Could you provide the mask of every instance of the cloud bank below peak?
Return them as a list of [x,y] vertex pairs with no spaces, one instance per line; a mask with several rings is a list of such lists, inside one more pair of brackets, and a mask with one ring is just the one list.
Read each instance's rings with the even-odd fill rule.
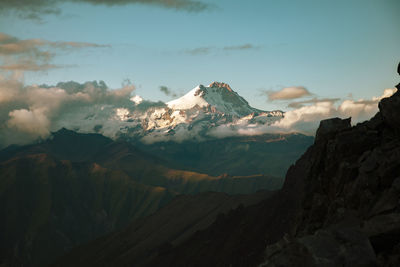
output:
[[117,108],[124,108],[130,110],[134,110],[137,104],[131,100],[135,87],[130,84],[118,89],[111,90],[106,86],[104,82],[89,82],[82,84],[72,82],[60,83],[55,86],[26,86],[19,80],[12,77],[8,77],[0,76],[0,147],[10,144],[20,144],[32,142],[40,138],[46,138],[50,133],[64,127],[72,129],[78,129],[81,127],[91,127],[85,131],[93,132],[94,126],[101,124],[105,135],[111,135],[119,126],[113,118],[117,115]]
[[[16,76],[0,76],[0,147],[12,144],[23,144],[30,143],[42,138],[47,138],[51,133],[63,127],[80,132],[96,132],[112,138],[117,138],[125,135],[130,138],[139,138],[148,143],[163,141],[175,141],[180,142],[190,139],[204,140],[204,138],[222,138],[232,136],[260,135],[268,133],[290,133],[297,132],[313,136],[321,120],[334,117],[346,118],[351,117],[353,124],[369,119],[378,111],[378,103],[382,98],[391,96],[397,89],[385,89],[382,95],[368,99],[355,100],[351,99],[342,100],[326,98],[297,101],[294,109],[284,113],[284,118],[278,117],[265,123],[259,122],[250,116],[229,120],[221,120],[221,124],[213,120],[218,114],[206,114],[207,110],[192,110],[187,113],[171,109],[164,103],[145,100],[135,94],[135,88],[129,81],[121,88],[112,90],[103,82],[87,82],[83,84],[75,82],[61,82],[54,86],[40,85],[27,86]],[[171,93],[168,87],[161,90]]]
[[295,109],[285,112],[283,119],[277,121],[270,125],[244,124],[227,124],[214,128],[209,131],[209,135],[213,137],[222,138],[232,136],[248,135],[249,136],[270,133],[291,133],[295,132],[310,135],[314,135],[318,127],[321,120],[335,117],[346,118],[351,117],[353,125],[371,118],[378,112],[378,103],[383,98],[389,97],[397,91],[396,87],[389,89],[385,89],[382,95],[368,100],[349,100],[351,99],[343,100],[339,105],[334,105],[341,99],[314,99],[306,101],[302,101]]

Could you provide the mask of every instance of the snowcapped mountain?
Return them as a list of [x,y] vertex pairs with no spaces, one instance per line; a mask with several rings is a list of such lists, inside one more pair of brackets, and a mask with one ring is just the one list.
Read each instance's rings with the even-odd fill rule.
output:
[[283,112],[278,110],[274,111],[264,111],[251,107],[247,101],[237,93],[233,91],[228,84],[219,82],[214,82],[207,86],[199,85],[180,98],[167,102],[166,107],[151,109],[146,112],[141,118],[144,133],[144,140],[151,141],[164,140],[167,135],[169,139],[175,139],[178,141],[182,138],[194,138],[207,136],[210,129],[223,125],[230,125],[259,124],[268,125],[279,119],[283,118]]
[[259,113],[263,111],[250,107],[247,101],[232,90],[228,84],[218,82],[214,82],[207,86],[199,85],[180,98],[169,102],[167,104],[169,108],[177,110],[184,110],[191,109],[197,106],[201,108],[211,107],[213,112],[219,112],[234,115],[239,117],[248,115],[252,113]]
[[167,102],[168,107],[175,110],[186,110],[195,108],[196,106],[200,108],[210,108],[211,112],[228,114],[233,116],[240,117],[247,116],[253,113],[258,115],[262,114],[271,117],[283,117],[283,111],[277,111],[267,112],[251,107],[245,99],[232,90],[228,84],[219,82],[212,82],[209,86],[199,85],[180,98]]
[[145,101],[139,96],[130,97],[127,102],[119,103],[118,107],[112,104],[105,104],[89,106],[82,110],[77,110],[72,114],[65,114],[64,119],[59,121],[60,127],[64,127],[81,132],[97,132],[112,138],[135,139],[140,139],[145,142],[151,143],[159,141],[179,141],[195,139],[202,140],[219,136],[219,128],[230,129],[248,127],[267,126],[282,118],[284,114],[282,111],[264,111],[251,107],[247,101],[231,88],[227,83],[214,82],[207,86],[199,85],[180,98],[165,103]]

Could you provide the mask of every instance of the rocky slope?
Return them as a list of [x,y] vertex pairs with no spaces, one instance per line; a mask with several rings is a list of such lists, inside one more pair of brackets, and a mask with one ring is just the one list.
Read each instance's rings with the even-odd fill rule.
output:
[[113,230],[119,229],[127,224],[134,218],[138,218],[154,212],[171,200],[175,195],[164,188],[147,186],[136,182],[123,172],[110,170],[95,163],[79,162],[73,162],[66,160],[59,160],[46,154],[34,154],[23,157],[17,157],[0,163],[0,262],[6,266],[44,266],[52,261],[56,257],[80,243],[88,241]]
[[[196,232],[188,239],[177,245],[169,245],[158,251],[158,255],[149,262],[147,266],[398,266],[400,262],[400,186],[400,91],[390,97],[380,101],[379,107],[380,111],[370,120],[352,127],[349,119],[342,120],[338,118],[322,121],[317,133],[315,142],[287,173],[284,187],[279,192],[255,205],[244,208],[240,207],[224,215],[218,216],[215,222],[205,230]],[[129,250],[121,249],[118,255],[122,255]],[[72,262],[80,262],[76,257]],[[92,249],[97,248],[94,243]]]
[[192,196],[182,195],[176,198],[156,213],[146,218],[136,221],[123,230],[98,239],[76,248],[58,260],[54,266],[146,266],[161,252],[182,243],[197,231],[202,230],[206,228],[215,221],[216,217],[233,209],[240,205],[243,207],[256,203],[270,196],[273,193],[265,191],[250,195],[240,195],[230,196],[226,194],[213,192],[207,193],[203,193]]

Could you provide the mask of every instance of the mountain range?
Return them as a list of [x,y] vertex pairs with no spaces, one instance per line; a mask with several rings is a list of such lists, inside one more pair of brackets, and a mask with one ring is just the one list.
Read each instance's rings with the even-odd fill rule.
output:
[[[55,266],[129,266],[136,263],[141,266],[398,266],[400,262],[400,208],[399,204],[400,190],[400,90],[392,96],[381,100],[379,104],[379,112],[370,120],[351,126],[350,119],[335,118],[321,121],[314,143],[288,170],[283,188],[277,192],[269,195],[258,203],[247,207],[241,206],[227,213],[219,215],[211,225],[204,229],[195,232],[190,236],[166,236],[162,226],[165,219],[155,220],[153,228],[146,234],[164,239],[155,243],[164,245],[153,247],[151,242],[146,244],[138,240],[139,233],[145,226],[139,222],[134,223],[128,228],[73,250],[64,257],[59,259]],[[160,210],[154,217],[163,216],[164,211]],[[148,251],[144,254],[140,254],[136,244],[142,246],[139,251]],[[182,221],[183,213],[173,221]]]
[[[136,97],[134,107],[118,108],[109,113],[108,107],[94,109],[94,113],[85,117],[87,129],[63,128],[52,133],[48,138],[26,145],[11,145],[0,151],[0,266],[143,266],[398,266],[400,249],[399,207],[400,139],[400,92],[379,101],[379,112],[370,120],[351,127],[351,118],[322,120],[314,138],[297,133],[231,134],[239,129],[262,126],[267,127],[286,116],[282,111],[264,111],[253,108],[226,84],[215,82],[207,86],[200,85],[181,97],[165,104],[149,105]],[[109,131],[99,121],[119,126]],[[104,117],[103,110],[113,116]],[[109,137],[103,135],[105,129]]]
[[120,100],[117,107],[114,102],[123,92],[105,93],[106,87],[104,83],[93,82],[82,85],[74,82],[58,83],[56,87],[77,96],[84,94],[96,99],[108,99],[93,105],[76,107],[72,110],[66,109],[65,114],[61,114],[59,119],[54,122],[54,130],[64,127],[83,133],[97,132],[113,139],[136,140],[149,144],[164,141],[171,141],[178,142],[194,140],[201,141],[241,134],[237,134],[237,129],[245,127],[267,126],[283,118],[284,112],[279,110],[271,111],[264,111],[251,107],[247,101],[237,93],[227,84],[219,82],[214,82],[207,86],[199,85],[180,98],[164,103],[144,100],[138,96]]
[[262,189],[277,190],[282,186],[283,181],[281,177],[258,174],[243,176],[219,175],[215,176],[197,172],[172,168],[169,162],[152,154],[148,153],[125,141],[116,141],[98,134],[83,134],[65,129],[61,129],[42,142],[22,146],[12,145],[0,151],[0,262],[14,266],[41,266],[51,263],[54,259],[77,245],[94,239],[115,230],[121,229],[135,219],[143,218],[153,213],[170,202],[176,196],[182,194],[194,194],[211,191],[224,193],[216,193],[214,218],[218,210],[226,211],[231,207],[248,203],[253,197],[229,197],[226,205],[216,199],[225,199],[227,194],[250,194]]

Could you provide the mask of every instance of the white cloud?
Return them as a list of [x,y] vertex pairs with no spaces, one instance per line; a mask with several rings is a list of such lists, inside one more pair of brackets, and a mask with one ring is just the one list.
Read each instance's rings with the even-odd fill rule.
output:
[[346,100],[342,102],[338,109],[340,114],[346,114],[351,117],[357,122],[366,120],[373,116],[378,110],[377,106],[379,102],[382,98],[389,97],[396,92],[397,89],[385,89],[383,95],[379,97],[374,97],[370,100],[365,100],[361,99],[357,101],[351,100]]
[[46,137],[49,133],[48,129],[50,124],[50,122],[45,113],[43,109],[35,109],[31,110],[23,109],[18,110],[14,110],[9,113],[10,118],[7,123],[9,127],[18,129],[17,130],[31,134],[36,137]]
[[279,100],[284,100],[300,98],[306,96],[311,95],[309,91],[304,87],[300,86],[296,86],[294,87],[287,87],[282,89],[278,91],[267,91],[266,93],[270,101]]
[[378,103],[382,98],[389,97],[396,92],[396,89],[385,89],[383,93],[380,97],[374,97],[370,100],[360,100],[356,101],[352,100],[344,100],[337,108],[332,101],[318,102],[312,105],[299,108],[285,113],[284,119],[273,124],[272,126],[284,129],[289,129],[292,131],[297,131],[309,134],[314,134],[319,124],[319,120],[335,117],[339,117],[343,118],[352,117],[352,125],[366,120],[374,116],[378,111]]
[[137,105],[143,102],[143,98],[141,96],[137,95],[134,96],[129,99]]
[[[109,90],[104,83],[91,82],[91,83],[80,84],[71,82],[65,83],[60,83],[59,86],[52,87],[42,86],[24,86],[22,82],[14,76],[0,76],[0,147],[12,143],[19,143],[30,142],[39,137],[43,138],[62,127],[86,128],[87,131],[92,131],[95,126],[99,124],[104,124],[117,116],[125,118],[129,113],[129,109],[134,109],[135,105],[130,99],[135,88],[133,85],[128,85],[116,90]],[[98,119],[90,119],[96,114]],[[115,129],[119,129],[118,125],[112,125]],[[104,127],[105,131],[110,128]]]
[[282,133],[297,132],[309,135],[314,135],[317,128],[318,128],[320,120],[336,117],[345,118],[352,117],[352,123],[353,125],[371,118],[378,112],[378,103],[382,98],[389,97],[396,92],[397,89],[386,89],[381,96],[372,98],[371,100],[345,100],[337,106],[332,99],[321,99],[317,101],[309,101],[309,106],[302,106],[293,110],[285,112],[284,118],[268,125],[244,124],[230,124],[222,125],[212,129],[207,133],[211,136],[221,138],[230,136],[249,135],[259,135],[267,133]]
[[[56,86],[24,86],[18,76],[0,76],[0,147],[6,145],[14,143],[26,143],[31,142],[38,138],[44,138],[52,132],[64,127],[82,132],[98,132],[112,138],[116,137],[120,134],[128,133],[131,129],[141,129],[145,129],[153,123],[159,123],[162,127],[147,134],[143,141],[150,142],[165,141],[169,140],[178,142],[189,139],[198,139],[205,134],[212,137],[222,137],[244,135],[258,135],[266,133],[277,133],[298,132],[313,135],[318,126],[320,120],[335,117],[352,117],[352,124],[371,118],[378,110],[378,104],[379,100],[394,93],[395,89],[386,89],[381,96],[366,100],[345,100],[339,103],[334,99],[313,99],[301,102],[296,109],[286,112],[283,119],[275,121],[271,120],[266,124],[250,123],[245,119],[217,126],[209,124],[205,121],[189,126],[178,121],[174,130],[170,131],[160,124],[166,123],[168,119],[160,119],[162,114],[155,118],[149,115],[155,115],[154,111],[167,109],[166,103],[145,101],[138,96],[133,96],[135,87],[130,84],[115,90],[111,90],[102,82],[90,82],[82,84],[72,82],[60,83]],[[176,114],[168,113],[171,117],[178,118]]]

